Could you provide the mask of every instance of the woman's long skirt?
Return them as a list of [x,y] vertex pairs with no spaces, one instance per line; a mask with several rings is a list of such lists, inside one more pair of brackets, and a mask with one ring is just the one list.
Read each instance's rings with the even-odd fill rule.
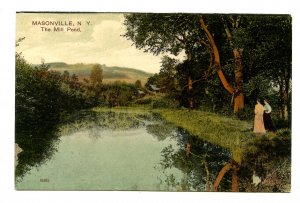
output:
[[265,113],[263,114],[264,126],[267,131],[275,131],[275,128],[272,121],[271,114],[269,113]]

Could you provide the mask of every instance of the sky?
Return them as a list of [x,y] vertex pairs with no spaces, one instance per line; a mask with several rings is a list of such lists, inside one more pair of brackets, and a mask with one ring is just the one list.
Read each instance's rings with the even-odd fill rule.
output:
[[[69,64],[80,63],[95,63],[104,64],[108,66],[118,66],[139,69],[147,72],[154,73],[159,72],[161,59],[162,55],[156,56],[150,53],[146,53],[142,50],[135,49],[133,42],[120,35],[125,34],[125,26],[123,25],[124,17],[122,13],[71,13],[17,13],[16,20],[16,38],[25,37],[25,39],[16,50],[22,53],[27,62],[34,64],[38,64],[42,61],[47,63],[54,62],[64,62]],[[72,26],[36,25],[37,22],[45,22],[47,21],[67,23],[69,25],[70,21]],[[80,32],[68,30],[68,27],[75,28],[80,28]],[[54,27],[63,27],[64,31],[54,31]],[[45,30],[50,28],[50,32]],[[82,24],[77,24],[79,22]]]

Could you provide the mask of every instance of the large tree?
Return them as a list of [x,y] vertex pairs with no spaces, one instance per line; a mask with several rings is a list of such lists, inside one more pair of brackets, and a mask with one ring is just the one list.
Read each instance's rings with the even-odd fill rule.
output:
[[[233,42],[232,35],[228,26],[217,18],[210,18],[210,22],[216,23],[216,19],[223,24],[218,24],[218,32],[226,33],[229,40],[232,45],[233,52],[236,63],[235,74],[235,87],[232,87],[228,82],[221,68],[220,61],[219,51],[214,38],[204,22],[202,15],[192,14],[131,14],[126,16],[125,24],[127,28],[126,37],[134,42],[137,48],[157,54],[164,52],[168,52],[172,54],[177,55],[180,51],[184,50],[186,54],[187,64],[193,64],[188,61],[196,61],[198,53],[210,53],[211,57],[205,56],[211,60],[209,62],[203,61],[201,62],[207,63],[207,70],[203,69],[201,76],[197,76],[199,78],[208,73],[213,66],[218,70],[217,72],[223,85],[228,92],[234,96],[235,100],[234,111],[236,112],[244,107],[244,98],[242,86],[243,81],[242,76],[241,55]],[[187,78],[187,89],[190,96],[193,91],[193,86],[194,82],[192,73],[186,76]],[[191,73],[192,66],[186,66],[186,73]],[[190,107],[193,107],[193,102],[189,98]],[[234,28],[235,30],[240,26],[237,24]],[[199,25],[200,21],[201,28]]]
[[[290,117],[285,113],[290,112],[291,100],[291,20],[290,15],[219,15],[216,20],[216,15],[204,15],[200,20],[200,25],[206,34],[211,47],[218,73],[223,85],[228,92],[234,96],[234,112],[244,108],[244,100],[245,94],[256,96],[268,97],[278,86],[278,103],[281,109],[282,117]],[[234,61],[232,62],[234,77],[230,78],[231,85],[226,79],[221,67],[221,62],[220,58],[223,58],[223,64],[228,63],[224,57],[219,55],[219,50],[224,54],[224,50],[228,49],[230,47]],[[220,31],[226,36],[228,45],[222,44],[216,37]],[[252,88],[247,88],[246,93],[244,89],[245,85],[247,87],[252,86]],[[257,84],[254,88],[252,82]],[[256,98],[252,98],[254,101]],[[250,90],[253,92],[248,92]],[[251,93],[256,92],[256,94]]]
[[176,65],[178,64],[178,60],[165,56],[162,58],[161,65],[162,63],[161,68],[159,74],[158,83],[158,87],[161,87],[163,92],[176,92],[177,90],[177,80],[176,75],[177,77]]
[[89,86],[90,91],[94,93],[94,95],[93,96],[98,99],[99,99],[100,96],[102,91],[102,84],[103,76],[103,72],[102,68],[100,64],[97,64],[92,67],[92,68],[90,76],[91,86]]
[[97,86],[101,85],[102,84],[103,76],[103,71],[101,67],[102,66],[98,64],[93,66],[91,71],[90,78],[92,85]]
[[[234,102],[234,113],[238,112],[244,108],[245,102],[245,94],[251,95],[245,91],[245,87],[251,79],[260,76],[265,76],[266,84],[271,87],[278,85],[282,101],[287,104],[290,103],[290,80],[291,76],[290,65],[291,60],[290,29],[291,25],[289,16],[239,15],[210,15],[188,14],[129,14],[125,16],[125,24],[127,29],[125,35],[128,39],[132,40],[137,48],[156,54],[167,52],[176,55],[182,51],[186,52],[186,61],[183,69],[186,76],[186,86],[190,93],[193,92],[194,83],[202,79],[209,81],[213,79],[213,74],[217,73],[222,85],[232,97]],[[257,65],[255,62],[256,56],[263,58]],[[201,66],[196,67],[189,65],[194,61]],[[198,68],[197,75],[192,69]],[[264,22],[267,22],[268,29],[265,28]],[[274,48],[280,50],[276,55]],[[190,100],[190,107],[194,104]],[[278,64],[281,64],[279,70],[278,72]],[[286,50],[285,54],[281,50]],[[275,76],[276,80],[271,78]]]
[[[241,26],[240,23],[240,16],[219,16],[216,20],[216,17],[211,15],[206,15],[205,17],[201,16],[199,20],[201,28],[202,28],[206,36],[211,49],[211,53],[214,59],[214,65],[217,70],[218,75],[225,89],[233,96],[234,100],[234,112],[238,112],[244,108],[244,102],[243,79],[242,52],[243,48],[238,46],[234,39],[235,39],[233,35],[238,33]],[[234,62],[234,81],[232,82],[234,86],[230,84],[223,73],[220,59],[219,48],[216,43],[214,37],[205,21],[206,20],[217,28],[213,30],[216,33],[225,33],[228,42],[232,50]]]
[[[195,23],[198,15],[188,14],[126,14],[124,23],[126,27],[126,33],[123,35],[128,39],[133,41],[136,48],[145,50],[146,52],[150,52],[157,55],[163,53],[168,53],[172,54],[176,56],[183,51],[186,55],[186,60],[190,61],[194,59],[196,55],[195,49],[199,49],[202,45],[197,42],[198,38],[197,35],[197,24]],[[188,74],[186,78],[187,90],[192,93],[193,87],[193,76]],[[191,98],[189,98],[189,106],[193,108],[193,103]]]

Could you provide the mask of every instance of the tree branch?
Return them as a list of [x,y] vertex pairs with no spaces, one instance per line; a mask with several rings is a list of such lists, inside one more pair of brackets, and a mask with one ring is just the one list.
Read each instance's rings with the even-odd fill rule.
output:
[[183,44],[184,44],[184,40],[179,38],[178,36],[175,36],[176,39]]
[[219,52],[217,47],[211,34],[207,28],[207,27],[204,22],[203,18],[200,18],[200,24],[201,28],[205,31],[207,37],[212,48],[214,55],[215,64],[217,69],[218,75],[225,89],[231,94],[235,93],[234,92],[234,90],[230,85],[226,79],[224,74],[223,73],[221,68],[220,61]]
[[212,70],[213,64],[212,66],[213,62],[213,51],[211,46],[209,45],[211,44],[206,43],[204,40],[200,39],[199,38],[199,42],[204,45],[206,46],[209,51],[210,55],[210,62],[207,72],[205,73],[205,77],[204,75],[205,80],[207,80],[210,70]]

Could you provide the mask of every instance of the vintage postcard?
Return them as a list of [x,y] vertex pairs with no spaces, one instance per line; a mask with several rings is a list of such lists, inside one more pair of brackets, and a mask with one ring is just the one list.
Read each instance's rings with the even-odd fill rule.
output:
[[105,13],[55,12],[17,12],[16,16],[15,95],[15,190],[138,191],[169,191],[224,192],[251,192],[288,193],[291,189],[291,123],[292,71],[292,16],[287,14],[220,14],[184,13]]

